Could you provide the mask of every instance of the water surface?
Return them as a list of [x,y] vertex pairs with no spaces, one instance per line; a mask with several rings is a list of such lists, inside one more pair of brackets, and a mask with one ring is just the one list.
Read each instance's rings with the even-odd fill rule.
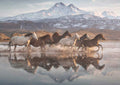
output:
[[120,51],[120,46],[119,42],[113,42],[115,43],[108,42],[104,42],[106,43],[102,43],[102,44],[104,48],[103,54],[103,56],[101,52],[96,52],[88,54],[79,52],[75,53],[52,53],[48,52],[44,53],[37,52],[29,54],[28,53],[16,52],[8,53],[10,52],[1,52],[0,55],[0,85],[119,85],[120,83],[120,55],[119,57],[120,54],[119,49]]

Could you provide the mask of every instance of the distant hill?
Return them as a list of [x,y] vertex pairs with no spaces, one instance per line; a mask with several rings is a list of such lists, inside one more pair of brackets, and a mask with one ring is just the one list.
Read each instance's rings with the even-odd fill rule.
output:
[[9,40],[9,37],[3,33],[0,33],[0,41],[5,40]]
[[[113,30],[103,29],[83,29],[85,30],[81,30],[77,31],[77,32],[79,35],[83,35],[83,34],[87,33],[91,39],[95,37],[96,35],[101,33],[102,34],[103,34],[107,41],[108,40],[120,40],[120,31]],[[76,33],[76,32],[75,32],[75,33]]]

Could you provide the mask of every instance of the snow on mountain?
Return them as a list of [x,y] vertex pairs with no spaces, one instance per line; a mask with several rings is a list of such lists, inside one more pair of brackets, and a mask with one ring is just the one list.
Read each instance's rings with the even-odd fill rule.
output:
[[92,12],[93,15],[98,16],[102,18],[115,19],[120,19],[120,15],[119,17],[117,14],[112,11],[104,11],[102,12]]
[[62,16],[71,15],[83,14],[87,14],[90,13],[82,10],[81,10],[73,5],[74,4],[71,4],[67,6],[63,3],[61,2],[57,3],[54,5],[54,6],[47,10],[43,10],[36,12],[23,14],[12,17],[8,17],[3,19],[4,20],[38,20],[48,18],[57,18]]
[[117,14],[116,14],[112,11],[106,11],[102,12],[103,17],[109,18],[110,19],[114,19],[118,17]]

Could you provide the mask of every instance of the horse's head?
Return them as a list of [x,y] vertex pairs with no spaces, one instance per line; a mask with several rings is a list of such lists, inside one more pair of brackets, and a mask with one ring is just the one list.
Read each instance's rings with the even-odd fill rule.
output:
[[105,39],[103,35],[104,34],[98,34],[95,38],[99,40],[105,40]]
[[33,34],[32,32],[32,37],[37,40],[38,40],[37,34],[34,32]]
[[67,36],[71,37],[71,35],[67,30],[63,35],[64,37]]

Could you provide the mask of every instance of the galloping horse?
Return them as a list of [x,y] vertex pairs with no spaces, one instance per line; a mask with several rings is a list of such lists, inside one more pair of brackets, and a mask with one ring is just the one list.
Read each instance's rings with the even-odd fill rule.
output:
[[82,44],[83,48],[84,46],[86,50],[86,47],[92,47],[97,46],[98,48],[97,52],[98,51],[99,51],[100,46],[101,47],[103,51],[103,48],[101,44],[99,44],[100,39],[101,40],[105,40],[104,36],[101,34],[97,34],[99,35],[96,35],[94,39],[88,40],[83,40],[81,44]]
[[84,34],[82,37],[81,36],[79,40],[78,38],[75,44],[75,46],[79,47],[78,48],[78,50],[81,46],[82,48],[82,41],[86,40],[90,40],[88,36],[86,35],[88,34]]
[[54,40],[54,44],[58,43],[61,39],[66,37],[67,36],[71,37],[71,35],[67,30],[63,35],[59,35],[56,31],[52,36],[53,40]]
[[27,33],[26,35],[22,36],[13,36],[10,40],[9,45],[9,49],[11,52],[11,46],[14,46],[14,52],[16,49],[17,45],[22,46],[24,45],[27,46],[27,49],[30,43],[30,41],[32,38],[37,39],[38,39],[36,33],[35,32],[33,33]]
[[42,51],[44,48],[45,50],[45,45],[48,44],[52,44],[53,42],[53,41],[50,35],[48,34],[46,35],[45,35],[41,37],[38,38],[38,40],[34,39],[31,39],[30,44],[35,47],[39,47],[40,46]]

